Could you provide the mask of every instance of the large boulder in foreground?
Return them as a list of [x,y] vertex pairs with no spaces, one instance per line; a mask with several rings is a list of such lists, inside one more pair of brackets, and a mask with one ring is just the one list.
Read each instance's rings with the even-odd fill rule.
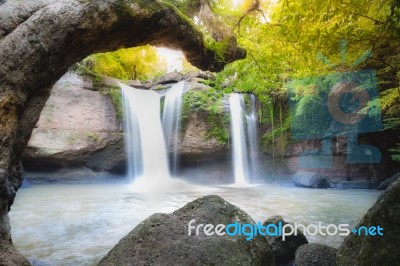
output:
[[[336,249],[332,247],[322,244],[312,243],[304,245],[297,249],[295,256],[295,265],[298,266],[335,266]],[[352,265],[351,263],[346,265]]]
[[198,199],[189,203],[171,214],[154,214],[141,223],[119,242],[98,264],[102,266],[123,265],[275,265],[272,251],[265,237],[257,236],[246,242],[246,236],[220,236],[216,235],[206,236],[202,230],[199,236],[193,235],[195,230],[192,230],[192,235],[188,236],[188,222],[195,218],[193,225],[206,224],[223,224],[227,225],[234,222],[254,224],[253,220],[243,211],[237,207],[227,202],[218,196],[210,195]]
[[328,188],[330,187],[330,183],[321,175],[317,173],[304,171],[298,171],[293,175],[292,180],[294,182],[296,186],[302,187],[315,188]]
[[366,214],[355,228],[362,226],[368,227],[373,226],[381,226],[383,235],[378,235],[377,230],[375,236],[365,236],[365,233],[359,236],[354,234],[347,236],[342,244],[339,248],[337,254],[337,265],[372,265],[394,265],[400,261],[400,252],[397,251],[400,245],[400,180],[390,186],[378,199],[376,203],[370,208]]
[[[284,264],[294,259],[295,257],[295,253],[298,248],[303,245],[308,244],[308,241],[304,234],[300,231],[297,235],[292,235],[286,236],[285,241],[283,241],[281,236],[267,236],[267,239],[272,248],[274,256],[276,263]],[[269,224],[274,224],[278,226],[280,222],[283,225],[287,224],[281,216],[273,216],[264,222],[263,226],[267,226]],[[285,229],[289,231],[289,228]]]

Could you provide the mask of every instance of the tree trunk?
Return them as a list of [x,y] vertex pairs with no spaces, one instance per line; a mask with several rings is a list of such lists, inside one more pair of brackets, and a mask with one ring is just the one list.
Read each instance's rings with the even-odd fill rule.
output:
[[[4,2],[0,0],[0,240],[11,242],[10,229],[7,215],[13,202],[15,195],[23,180],[23,170],[20,162],[21,156],[42,109],[49,96],[52,85],[67,71],[68,67],[95,52],[111,51],[124,47],[131,47],[148,44],[165,46],[183,50],[188,60],[194,65],[202,69],[221,70],[226,63],[216,59],[216,53],[207,46],[199,30],[173,6],[161,1],[105,0],[39,0],[31,1],[25,0],[15,1],[11,0]],[[244,57],[245,52],[233,42],[224,53],[227,62]],[[0,265],[3,262],[0,255]]]

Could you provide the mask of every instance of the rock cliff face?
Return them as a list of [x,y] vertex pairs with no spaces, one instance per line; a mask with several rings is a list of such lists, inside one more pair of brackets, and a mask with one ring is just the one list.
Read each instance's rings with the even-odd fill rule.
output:
[[209,126],[206,120],[205,114],[193,112],[190,116],[182,137],[179,149],[181,160],[185,163],[190,162],[211,161],[222,158],[226,156],[226,145],[219,142],[214,138],[208,138],[207,133],[209,129]]
[[[124,172],[125,158],[125,153],[120,123],[116,116],[116,112],[110,97],[94,90],[90,79],[85,79],[70,71],[55,84],[50,97],[45,106],[29,141],[23,157],[23,164],[29,179],[44,179],[51,175],[53,179],[57,174],[62,181],[63,172],[59,170],[67,168],[74,169],[82,168],[82,175],[87,175],[87,170],[99,171]],[[49,170],[53,173],[46,174]]]

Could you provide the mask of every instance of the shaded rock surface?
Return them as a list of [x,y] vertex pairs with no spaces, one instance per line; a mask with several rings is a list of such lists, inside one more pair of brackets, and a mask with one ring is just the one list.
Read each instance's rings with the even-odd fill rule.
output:
[[209,138],[207,134],[210,126],[206,121],[206,114],[199,113],[194,111],[189,118],[186,126],[182,133],[181,142],[179,148],[179,153],[182,158],[184,162],[201,161],[212,161],[226,156],[226,149],[225,145],[220,143],[214,138]]
[[368,227],[373,226],[379,226],[383,228],[383,236],[378,235],[372,236],[359,235],[352,234],[346,237],[344,241],[337,251],[337,261],[338,265],[370,265],[372,261],[376,265],[393,265],[400,261],[400,254],[398,250],[400,243],[400,180],[390,186],[378,199],[376,203],[371,207],[355,228],[362,226]]
[[379,185],[379,181],[374,181],[363,180],[359,181],[337,181],[339,182],[331,181],[332,185],[339,189],[376,189]]
[[141,223],[119,242],[98,264],[106,266],[117,265],[228,265],[275,265],[272,251],[266,239],[258,236],[249,241],[245,241],[246,236],[207,236],[202,233],[198,236],[188,236],[188,222],[193,219],[197,220],[194,224],[228,224],[236,222],[243,223],[255,223],[244,211],[227,202],[218,196],[210,195],[198,199],[189,203],[171,214],[154,214]]
[[[283,264],[289,262],[295,258],[295,253],[298,248],[303,245],[308,243],[307,239],[301,231],[296,235],[290,235],[285,238],[285,241],[283,241],[281,236],[273,237],[275,236],[267,236],[267,239],[272,248],[276,263],[279,264]],[[283,225],[287,224],[281,216],[273,216],[264,222],[263,225],[265,226],[269,224],[274,224],[278,226],[280,222]]]
[[310,172],[303,171],[299,171],[293,175],[292,179],[295,184],[300,187],[319,188],[328,188],[330,187],[330,183],[321,174]]
[[90,90],[92,85],[85,81],[83,77],[71,72],[58,81],[54,87],[52,93],[43,110],[26,149],[23,157],[25,169],[29,171],[42,171],[84,166],[95,171],[116,171],[124,168],[125,154],[123,138],[119,122],[116,117],[115,109],[110,98],[97,91]]
[[[336,249],[322,244],[312,243],[310,244],[303,245],[297,249],[295,256],[295,265],[298,266],[335,266]],[[344,264],[347,265],[355,265],[353,264]]]
[[390,178],[389,178],[385,180],[380,183],[377,189],[379,190],[383,190],[387,189],[390,185],[399,180],[400,180],[400,172],[398,173],[397,173]]
[[[391,159],[391,155],[389,151],[400,141],[400,135],[398,130],[383,130],[385,131],[373,132],[359,135],[358,142],[361,145],[365,144],[376,147],[380,150],[382,158],[381,162],[377,164],[370,164],[366,163],[356,164],[351,164],[347,163],[347,138],[340,136],[333,138],[331,151],[328,152],[332,164],[326,168],[314,168],[311,166],[307,166],[306,154],[315,151],[321,151],[321,139],[315,139],[300,141],[289,140],[286,144],[284,149],[275,151],[275,156],[282,156],[282,162],[278,169],[283,173],[294,173],[300,170],[319,173],[325,176],[330,183],[331,180],[346,181],[381,181],[392,176],[396,173],[400,171],[400,167],[399,163]],[[284,136],[283,140],[278,137],[276,140],[278,143],[288,141]],[[272,149],[271,145],[266,147],[268,150]]]

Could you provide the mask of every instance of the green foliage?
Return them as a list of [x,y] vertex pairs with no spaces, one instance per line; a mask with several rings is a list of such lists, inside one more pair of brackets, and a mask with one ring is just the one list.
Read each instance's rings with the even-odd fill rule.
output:
[[155,79],[165,73],[166,69],[166,62],[159,57],[157,51],[154,47],[149,45],[126,49],[121,49],[115,52],[111,52],[92,55],[82,61],[82,66],[94,73],[104,75],[115,78],[125,80],[134,79],[138,79],[143,81]]
[[400,92],[399,88],[389,89],[384,91],[380,93],[379,98],[375,100],[369,102],[368,108],[370,108],[370,112],[374,115],[378,117],[378,116],[382,115],[383,120],[384,124],[384,129],[389,129],[400,128]]
[[186,92],[183,96],[182,113],[182,122],[184,126],[187,122],[193,112],[196,112],[205,116],[208,127],[207,136],[209,138],[214,138],[223,144],[227,144],[229,137],[229,115],[224,111],[223,106],[223,102],[224,96],[223,92],[217,90],[213,88],[205,90],[190,90]]
[[167,86],[162,84],[159,84],[153,89],[157,91],[159,90],[163,90],[167,89]]
[[[278,136],[290,132],[290,118],[287,112],[287,81],[312,77],[320,77],[329,74],[354,71],[362,69],[375,69],[378,75],[380,99],[371,102],[370,106],[377,116],[381,110],[385,127],[398,128],[400,112],[399,96],[400,64],[400,7],[398,1],[390,0],[371,1],[367,0],[283,0],[277,1],[261,0],[258,7],[254,8],[254,1],[244,0],[240,6],[234,9],[225,1],[212,1],[213,10],[235,29],[239,44],[247,50],[247,58],[234,62],[226,67],[217,77],[217,87],[227,93],[234,91],[255,93],[261,102],[260,117],[261,126],[266,133],[263,138],[265,143],[274,142]],[[318,102],[315,95],[315,90],[323,88],[331,88],[336,79],[320,79],[317,84],[309,82],[315,86],[304,86],[296,115],[312,116],[317,123],[310,125],[299,120],[295,127],[307,127],[308,132],[319,125],[324,115],[318,111]],[[278,106],[285,108],[281,124],[277,115],[269,110],[279,110]],[[347,40],[347,49],[342,49],[346,43],[342,41]],[[228,82],[228,87],[222,86]]]
[[99,136],[94,132],[86,131],[88,132],[84,132],[85,136],[92,140],[92,141],[96,142],[100,142],[100,140],[101,140]]
[[[187,119],[192,110],[204,112],[212,125],[209,135],[225,143],[228,138],[226,129],[229,125],[229,119],[220,107],[224,93],[239,92],[254,93],[260,101],[259,118],[264,134],[263,139],[265,144],[272,144],[280,137],[289,136],[291,124],[287,104],[287,85],[289,80],[299,80],[305,83],[298,96],[299,104],[295,114],[314,118],[317,123],[307,124],[298,119],[294,127],[307,127],[307,132],[317,131],[321,119],[327,115],[319,112],[318,99],[315,92],[322,88],[329,89],[336,81],[333,75],[326,74],[348,72],[363,69],[376,69],[379,85],[380,99],[370,102],[368,106],[377,117],[381,114],[386,129],[399,129],[400,125],[400,81],[400,8],[398,0],[277,0],[242,1],[237,7],[232,7],[232,0],[208,0],[209,5],[216,16],[231,26],[235,31],[239,45],[247,49],[247,57],[227,65],[224,70],[218,74],[213,89],[204,91],[189,91],[184,95],[183,110],[183,118]],[[91,71],[123,79],[137,78],[143,80],[154,78],[154,73],[159,73],[154,53],[148,47],[144,55],[140,55],[143,48],[135,50],[91,56],[87,61],[87,66]],[[210,30],[201,23],[196,24],[203,34],[208,47],[215,51],[219,60],[224,61],[228,40],[214,41]],[[202,1],[176,0],[167,0],[193,20],[201,11]],[[348,41],[347,49],[340,49],[344,44],[343,40]],[[325,80],[312,78],[326,76]],[[113,96],[114,101],[118,102],[118,96]]]
[[108,95],[111,99],[114,107],[116,111],[116,117],[121,121],[123,117],[123,107],[121,89],[118,87],[102,87],[98,90],[104,95]]

